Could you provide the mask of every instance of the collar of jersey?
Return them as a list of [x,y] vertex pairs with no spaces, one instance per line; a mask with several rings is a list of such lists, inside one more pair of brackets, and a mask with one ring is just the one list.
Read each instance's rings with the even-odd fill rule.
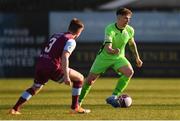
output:
[[115,23],[115,25],[116,29],[120,31],[122,34],[122,31],[125,29],[120,29],[117,27],[117,23]]

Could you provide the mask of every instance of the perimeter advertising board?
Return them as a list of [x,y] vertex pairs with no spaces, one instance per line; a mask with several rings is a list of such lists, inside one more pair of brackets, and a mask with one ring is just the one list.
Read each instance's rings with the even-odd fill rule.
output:
[[40,52],[40,49],[41,45],[46,39],[48,35],[48,15],[43,13],[0,13],[0,77],[28,77],[33,76],[34,71],[34,67],[36,58]]
[[[129,50],[127,46],[127,51],[126,56],[131,63],[134,69],[135,73],[134,72],[134,77],[180,77],[180,43],[137,43],[139,53],[144,63],[142,68],[137,68],[136,65],[135,61],[133,56]],[[88,73],[95,58],[97,53],[101,47],[102,43],[79,43],[76,50],[73,54],[71,58],[71,67],[75,68],[81,72],[86,76]],[[117,76],[115,72],[114,71],[110,69],[110,70],[103,74],[103,76],[109,76],[113,77]]]

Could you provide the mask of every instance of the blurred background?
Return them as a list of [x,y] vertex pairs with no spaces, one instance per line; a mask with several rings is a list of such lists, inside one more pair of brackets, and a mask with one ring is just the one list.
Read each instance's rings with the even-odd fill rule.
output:
[[[57,32],[67,31],[67,26],[72,18],[76,17],[82,20],[85,25],[85,29],[78,41],[76,51],[74,51],[70,61],[72,67],[84,74],[86,76],[99,49],[104,40],[104,29],[106,25],[116,20],[115,12],[118,7],[126,7],[133,11],[132,19],[130,23],[135,29],[135,39],[138,47],[139,53],[144,63],[143,67],[140,69],[135,67],[134,59],[128,49],[126,55],[132,64],[135,71],[134,77],[180,77],[180,0],[64,0],[0,0],[0,78],[23,77],[33,77],[34,73],[34,67],[37,57],[40,52],[42,43],[47,40],[50,35]],[[117,76],[111,69],[102,76]]]

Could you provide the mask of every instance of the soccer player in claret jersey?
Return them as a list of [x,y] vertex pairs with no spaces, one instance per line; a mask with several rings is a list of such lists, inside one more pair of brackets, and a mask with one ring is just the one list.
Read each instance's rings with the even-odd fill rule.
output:
[[115,107],[119,106],[116,100],[118,96],[122,93],[127,86],[134,72],[132,67],[129,61],[126,59],[125,54],[125,46],[128,44],[135,58],[137,66],[141,67],[143,62],[141,60],[138,53],[135,41],[134,40],[134,28],[127,24],[129,22],[132,15],[132,13],[129,9],[125,8],[121,8],[116,11],[116,13],[117,19],[115,23],[112,23],[106,26],[105,31],[105,39],[103,45],[98,54],[91,68],[88,76],[85,82],[84,82],[82,90],[79,99],[80,106],[82,104],[83,100],[88,93],[91,87],[91,86],[100,75],[100,74],[105,72],[108,68],[112,68],[116,72],[120,74],[120,77],[113,92],[111,96],[106,99],[106,102],[114,107]]
[[33,96],[39,92],[42,88],[48,81],[50,79],[56,82],[60,83],[64,82],[67,85],[72,85],[72,103],[70,112],[73,113],[89,113],[90,111],[91,110],[81,108],[78,103],[78,99],[80,94],[84,77],[82,74],[71,68],[69,68],[69,58],[76,46],[76,38],[80,35],[84,28],[84,24],[79,20],[75,18],[73,19],[72,19],[69,25],[68,30],[67,32],[58,33],[51,36],[44,46],[39,57],[35,68],[35,72],[34,83],[31,87],[24,91],[24,92],[19,99],[12,109],[11,109],[9,113],[12,114],[21,114],[19,110],[22,105],[26,102]]

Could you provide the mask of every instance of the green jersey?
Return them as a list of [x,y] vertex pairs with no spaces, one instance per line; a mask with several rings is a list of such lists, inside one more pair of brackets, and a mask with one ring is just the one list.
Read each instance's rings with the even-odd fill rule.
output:
[[[113,24],[109,24],[105,29],[105,39],[103,45],[103,46],[100,51],[99,53],[99,57],[100,56],[104,58],[111,59],[117,59],[123,56],[125,56],[125,47],[129,40],[133,38],[134,36],[134,30],[130,25],[126,25],[126,27],[122,30],[118,29],[118,28],[115,23],[111,23]],[[107,53],[107,52],[104,48],[104,47],[106,43],[112,43],[112,47],[113,49],[118,48],[120,49],[120,53],[117,55]]]

